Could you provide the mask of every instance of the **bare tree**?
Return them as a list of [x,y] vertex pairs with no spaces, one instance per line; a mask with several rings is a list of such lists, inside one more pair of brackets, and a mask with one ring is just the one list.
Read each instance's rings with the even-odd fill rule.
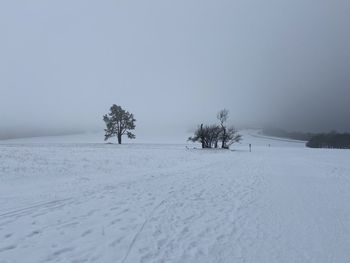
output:
[[203,124],[201,124],[195,131],[195,132],[193,137],[189,137],[188,140],[193,142],[197,142],[201,143],[202,148],[209,148],[208,133],[207,127],[203,127]]
[[218,146],[219,137],[221,130],[219,126],[217,125],[210,125],[210,126],[201,124],[197,129],[195,132],[193,137],[189,137],[188,141],[189,140],[193,142],[197,142],[201,143],[203,149],[204,148],[213,148],[213,147],[217,148]]
[[237,132],[234,127],[226,127],[226,123],[228,119],[228,110],[224,109],[217,114],[217,118],[220,122],[220,124],[206,125],[201,124],[195,132],[193,137],[189,137],[188,141],[189,140],[193,142],[200,142],[203,148],[218,148],[218,144],[221,140],[222,144],[220,148],[227,149],[234,143],[240,141],[242,137]]
[[237,142],[241,141],[242,137],[237,131],[234,127],[232,127],[232,126],[228,128],[225,134],[225,147],[222,147],[228,149],[231,145]]
[[221,148],[227,148],[227,136],[226,125],[225,127],[228,117],[229,110],[223,109],[217,115],[217,119],[219,120],[221,128],[221,136],[220,134],[222,144]]
[[215,125],[212,125],[208,126],[208,139],[211,147],[218,148],[219,138],[220,140],[220,135],[222,131],[220,126],[213,124]]
[[136,126],[135,124],[136,120],[133,115],[127,111],[126,111],[120,106],[114,104],[110,109],[109,113],[103,116],[103,119],[106,125],[105,134],[105,141],[114,136],[117,136],[118,140],[118,143],[121,144],[122,142],[122,137],[125,133],[130,139],[135,139],[136,136],[132,133],[131,134],[130,130],[134,130]]

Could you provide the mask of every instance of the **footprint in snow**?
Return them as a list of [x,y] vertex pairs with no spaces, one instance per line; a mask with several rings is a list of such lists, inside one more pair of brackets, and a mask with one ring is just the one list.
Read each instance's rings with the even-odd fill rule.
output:
[[0,248],[0,253],[5,251],[14,249],[18,246],[14,245],[9,245],[11,246],[5,246],[7,247]]

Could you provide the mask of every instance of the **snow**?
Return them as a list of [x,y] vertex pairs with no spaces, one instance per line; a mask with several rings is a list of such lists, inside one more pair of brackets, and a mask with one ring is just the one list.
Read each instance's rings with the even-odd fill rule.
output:
[[[243,131],[244,141],[234,147],[234,151],[193,149],[194,145],[180,141],[176,144],[129,143],[124,145],[105,144],[94,134],[4,141],[0,143],[0,262],[208,262],[316,262],[350,262],[350,150],[325,150],[305,148],[303,142],[283,141],[258,135],[255,131]],[[252,153],[248,148],[248,143],[252,143]]]

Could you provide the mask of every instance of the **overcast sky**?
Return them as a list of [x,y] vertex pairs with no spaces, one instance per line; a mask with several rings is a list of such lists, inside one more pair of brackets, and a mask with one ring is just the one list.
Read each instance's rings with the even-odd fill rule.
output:
[[215,120],[216,112],[222,108],[230,109],[232,122],[239,124],[265,123],[297,130],[350,130],[350,0],[229,0],[155,0],[143,1],[121,0],[2,0],[0,4],[0,130],[22,127],[50,127],[62,129],[95,129],[103,126],[102,117],[113,103],[121,105],[135,114],[139,129],[150,132],[188,129],[198,123]]

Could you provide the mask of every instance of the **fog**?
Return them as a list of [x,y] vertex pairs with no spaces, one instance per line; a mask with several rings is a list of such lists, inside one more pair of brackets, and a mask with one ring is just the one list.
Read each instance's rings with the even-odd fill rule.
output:
[[113,103],[120,105],[135,114],[138,129],[144,133],[171,133],[175,131],[187,131],[203,122],[213,122],[218,110],[225,108],[230,109],[231,121],[238,126],[268,124],[292,130],[311,131],[331,130],[350,131],[350,32],[350,2],[346,0],[281,0],[192,0],[166,1],[162,0],[136,1],[106,0],[102,1],[72,0],[51,1],[43,0],[12,0],[0,2],[0,133],[22,130],[51,131],[61,132],[99,130],[103,128],[102,117]]

